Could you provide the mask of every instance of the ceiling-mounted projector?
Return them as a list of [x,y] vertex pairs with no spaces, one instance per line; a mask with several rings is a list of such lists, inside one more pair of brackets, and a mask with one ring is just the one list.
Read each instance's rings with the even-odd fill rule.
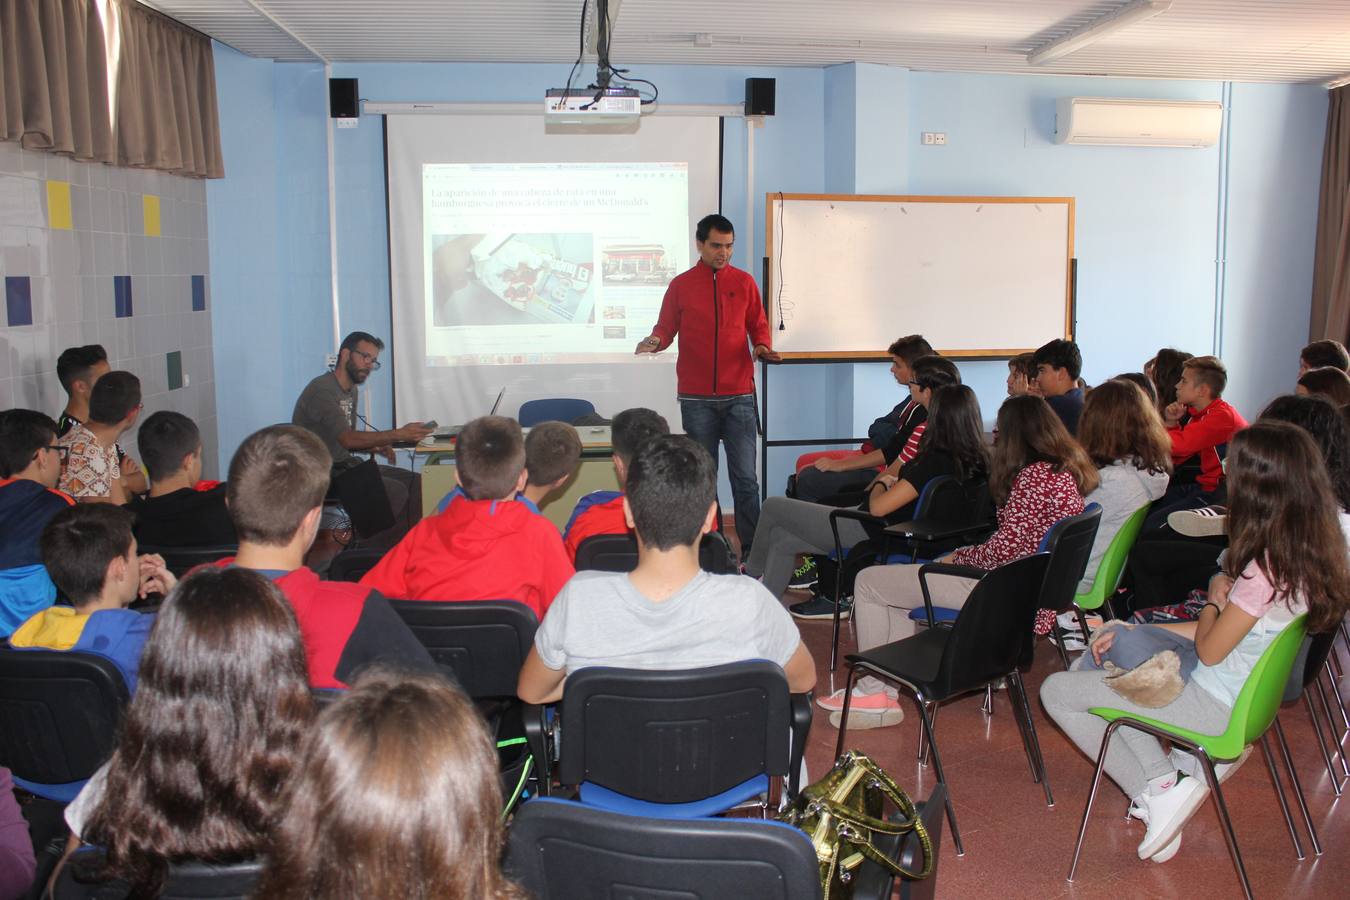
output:
[[626,87],[610,87],[599,91],[595,89],[550,89],[546,91],[545,106],[546,122],[559,124],[620,123],[637,121],[641,114],[641,99],[638,90]]

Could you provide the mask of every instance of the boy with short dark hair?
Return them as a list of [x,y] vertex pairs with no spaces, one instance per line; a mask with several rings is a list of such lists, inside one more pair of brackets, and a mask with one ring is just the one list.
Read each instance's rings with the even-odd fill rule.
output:
[[56,367],[57,378],[68,395],[68,401],[58,420],[58,436],[66,434],[75,424],[82,424],[88,420],[90,394],[94,385],[100,377],[110,371],[106,350],[99,343],[68,348],[58,356]]
[[77,422],[58,440],[67,450],[59,487],[80,502],[102,502],[120,505],[126,503],[144,480],[135,461],[121,452],[117,439],[137,422],[141,408],[141,386],[138,378],[130,372],[112,371],[100,377],[90,392],[88,418],[84,423]]
[[359,583],[395,598],[449,601],[511,599],[527,604],[541,618],[556,594],[574,571],[555,527],[516,498],[527,482],[524,442],[520,426],[514,419],[486,415],[467,424],[456,440],[456,477],[466,496],[449,504],[443,513],[420,521]]
[[603,534],[625,534],[630,532],[623,510],[623,490],[627,476],[627,471],[637,450],[648,440],[656,436],[669,434],[669,426],[664,417],[652,410],[645,408],[633,408],[621,412],[614,417],[611,429],[612,460],[620,491],[595,491],[580,499],[563,532],[565,548],[570,559],[575,561],[578,548],[586,538]]
[[1071,435],[1075,435],[1085,397],[1079,383],[1082,365],[1081,352],[1074,341],[1055,339],[1038,348],[1034,353],[1032,362],[1036,370],[1035,383],[1041,394],[1064,424]]
[[311,687],[346,688],[367,665],[378,664],[429,672],[439,671],[427,651],[380,593],[357,584],[321,580],[302,562],[317,533],[330,478],[331,457],[320,437],[300,426],[274,425],[254,433],[242,443],[231,461],[226,491],[229,508],[239,540],[238,556],[216,563],[220,567],[235,565],[255,570],[272,579],[292,606],[304,640]]
[[574,426],[560,421],[546,421],[533,426],[525,438],[527,481],[522,495],[538,508],[548,495],[562,486],[575,474],[579,465],[582,449],[580,438]]
[[131,531],[132,516],[122,508],[105,504],[70,506],[52,518],[41,536],[41,552],[48,573],[72,606],[52,606],[32,616],[10,636],[10,645],[18,649],[44,649],[90,653],[110,660],[121,673],[131,694],[136,691],[138,662],[155,617],[125,608],[139,597],[152,593],[167,594],[177,582],[160,556],[137,554],[137,543]]
[[1220,397],[1226,386],[1226,367],[1213,355],[1192,357],[1186,361],[1176,388],[1177,400],[1164,408],[1163,417],[1172,445],[1173,474],[1166,493],[1153,506],[1144,527],[1149,532],[1163,526],[1171,512],[1205,506],[1213,502],[1224,502],[1222,495],[1217,495],[1224,477],[1222,463],[1231,437],[1248,424],[1237,410]]
[[49,521],[61,511],[74,505],[74,500],[56,489],[61,470],[61,451],[57,441],[57,424],[47,415],[33,410],[11,409],[0,413],[0,637],[6,636],[32,615],[50,606],[55,600],[56,590],[41,560],[39,537]]
[[173,411],[159,411],[147,418],[139,427],[137,443],[149,474],[150,488],[147,497],[132,499],[127,507],[137,516],[134,528],[139,543],[153,547],[206,547],[230,545],[237,543],[234,527],[225,503],[226,485],[214,482],[202,483],[202,444],[199,429],[189,417]]
[[566,674],[592,665],[658,670],[697,668],[755,659],[767,659],[782,667],[791,692],[806,692],[816,683],[815,665],[795,625],[781,605],[758,581],[742,575],[710,575],[699,568],[698,548],[702,536],[713,529],[717,512],[716,475],[708,451],[685,436],[656,436],[647,441],[637,452],[628,473],[624,503],[626,517],[636,533],[640,561],[632,573],[581,572],[568,582],[540,626],[518,682],[518,696],[529,703],[548,703],[562,698]]
[[1330,366],[1337,368],[1344,372],[1350,371],[1350,354],[1341,342],[1327,339],[1311,342],[1303,348],[1300,354],[1299,377],[1311,369]]
[[1037,377],[1037,368],[1034,362],[1034,353],[1024,353],[1011,357],[1008,361],[1009,372],[1006,383],[1007,395],[1011,397],[1029,395],[1040,396],[1040,390],[1036,383]]

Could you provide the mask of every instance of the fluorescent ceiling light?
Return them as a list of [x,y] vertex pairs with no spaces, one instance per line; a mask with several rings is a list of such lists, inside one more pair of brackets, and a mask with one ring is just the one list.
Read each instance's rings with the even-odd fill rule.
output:
[[1166,12],[1172,4],[1170,0],[1133,0],[1115,11],[1050,42],[1027,55],[1027,62],[1033,66],[1050,62],[1075,52],[1123,28]]

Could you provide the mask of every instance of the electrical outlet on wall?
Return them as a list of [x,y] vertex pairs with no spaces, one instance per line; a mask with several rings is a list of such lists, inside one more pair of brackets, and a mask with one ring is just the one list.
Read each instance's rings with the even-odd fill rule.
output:
[[326,366],[331,369],[336,367],[338,358],[338,354],[330,353],[325,356]]
[[947,141],[947,134],[940,132],[934,134],[934,144],[940,146],[946,145]]
[[946,134],[942,132],[921,132],[921,144],[927,146],[942,145],[946,145]]

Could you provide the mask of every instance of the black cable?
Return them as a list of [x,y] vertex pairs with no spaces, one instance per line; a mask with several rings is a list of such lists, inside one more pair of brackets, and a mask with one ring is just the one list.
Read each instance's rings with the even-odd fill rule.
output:
[[585,28],[585,12],[589,0],[582,0],[582,6],[579,24],[579,50],[577,59],[573,63],[564,88],[563,95],[555,109],[566,109],[566,103],[575,74],[584,56]]

